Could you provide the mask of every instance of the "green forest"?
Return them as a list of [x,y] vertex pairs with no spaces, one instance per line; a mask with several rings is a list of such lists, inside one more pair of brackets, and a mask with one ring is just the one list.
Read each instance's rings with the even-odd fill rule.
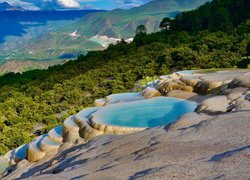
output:
[[126,92],[132,89],[137,81],[149,77],[167,74],[175,70],[190,69],[225,68],[247,68],[249,64],[250,48],[250,4],[249,0],[215,0],[210,3],[208,3],[195,10],[178,15],[174,20],[165,18],[161,25],[162,31],[148,35],[145,30],[137,32],[134,42],[127,44],[124,40],[116,45],[110,45],[108,49],[103,51],[89,52],[86,56],[81,56],[76,60],[52,67],[47,70],[34,70],[19,74],[10,73],[0,77],[0,155],[5,153],[9,150],[31,141],[36,136],[45,133],[53,127],[62,123],[69,115],[73,114],[86,107],[92,106],[94,100],[108,95],[114,93]]

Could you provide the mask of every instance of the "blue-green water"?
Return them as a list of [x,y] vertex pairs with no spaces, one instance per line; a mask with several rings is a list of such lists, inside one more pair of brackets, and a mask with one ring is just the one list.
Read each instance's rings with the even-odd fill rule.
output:
[[84,121],[88,121],[91,115],[99,109],[101,108],[99,107],[94,107],[90,108],[87,108],[81,111],[77,114],[76,113],[76,117]]
[[99,110],[93,114],[93,120],[100,123],[108,125],[120,126],[131,127],[137,127],[141,128],[154,127],[165,125],[167,125],[177,120],[178,118],[187,113],[192,112],[196,109],[197,105],[195,102],[188,101],[180,99],[164,97],[159,97],[151,99],[142,100],[111,105],[105,107]]
[[62,136],[63,127],[62,126],[58,126],[54,128],[55,132],[58,136]]
[[15,154],[15,156],[19,158],[24,159],[26,158],[26,153],[28,146],[28,144],[25,144],[16,149]]
[[184,71],[179,71],[175,73],[186,75],[190,75],[194,73],[196,71],[190,70],[182,70]]

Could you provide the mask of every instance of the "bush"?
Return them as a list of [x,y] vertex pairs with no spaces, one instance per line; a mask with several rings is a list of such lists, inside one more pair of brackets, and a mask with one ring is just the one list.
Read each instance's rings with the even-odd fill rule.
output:
[[248,68],[250,64],[250,57],[246,57],[242,58],[237,64],[237,67],[240,68]]

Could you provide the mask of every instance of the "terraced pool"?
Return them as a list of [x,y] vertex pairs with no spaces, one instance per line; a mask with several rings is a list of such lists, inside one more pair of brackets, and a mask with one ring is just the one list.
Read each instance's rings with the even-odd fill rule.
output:
[[160,126],[169,124],[177,120],[181,116],[187,113],[192,112],[196,109],[197,103],[181,99],[165,97],[159,97],[151,99],[139,100],[131,102],[127,102],[106,106],[102,108],[93,114],[92,120],[97,123],[106,125],[115,126],[131,127],[140,128],[144,128]]

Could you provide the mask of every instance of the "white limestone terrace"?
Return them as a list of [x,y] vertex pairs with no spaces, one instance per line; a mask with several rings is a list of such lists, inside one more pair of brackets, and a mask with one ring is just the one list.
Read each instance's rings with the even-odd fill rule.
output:
[[[34,162],[44,157],[48,151],[57,151],[59,147],[62,143],[62,126],[59,126],[48,132],[50,133],[43,135],[36,138],[31,142],[27,144],[25,144],[11,151],[10,151],[4,156],[0,159],[0,163],[8,162],[9,165],[14,165],[25,159],[29,160],[30,162]],[[0,171],[3,172],[3,169]]]
[[104,107],[92,114],[90,121],[90,125],[96,129],[103,131],[108,134],[125,134],[127,133],[141,131],[145,129],[169,124],[175,121],[182,115],[187,113],[192,112],[196,109],[197,103],[185,100],[175,98],[163,97],[155,97],[155,98],[140,100],[118,103],[110,105]]
[[138,93],[128,93],[114,94],[110,95],[105,98],[99,99],[97,99],[94,103],[95,106],[102,106],[112,104],[124,102],[134,101],[136,100],[140,100],[144,99],[144,97],[142,93],[140,92]]
[[[203,113],[212,116],[230,111],[241,111],[250,109],[249,99],[250,89],[250,74],[249,70],[237,70],[233,71],[222,71],[206,74],[195,74],[195,72],[175,73],[168,76],[168,78],[160,78],[142,92],[138,93],[127,93],[111,95],[95,101],[94,103],[96,107],[87,108],[72,116],[71,116],[64,121],[63,125],[52,129],[49,133],[39,137],[30,143],[29,143],[7,153],[4,157],[0,159],[0,167],[6,167],[6,161],[12,165],[18,163],[24,159],[26,159],[30,162],[36,162],[52,154],[55,155],[58,151],[72,145],[85,143],[99,136],[106,134],[126,134],[144,130],[146,128],[133,128],[125,127],[115,128],[112,126],[101,126],[95,123],[93,116],[96,113],[100,110],[109,106],[113,106],[120,103],[128,104],[134,101],[142,101],[145,99],[161,96],[166,96],[196,101],[199,105],[195,112],[189,116],[184,116],[181,125],[178,120],[172,127],[184,127],[188,124],[191,125],[195,121],[195,117],[199,117],[197,121],[201,121],[199,113]],[[194,121],[189,120],[194,118]]]
[[171,78],[171,76],[179,75],[179,76],[183,75],[187,76],[185,75],[199,74],[194,70],[184,70],[182,71],[178,71],[170,75],[165,75],[158,77],[160,78],[154,81],[150,82],[148,82],[145,86],[144,84],[143,88],[149,87],[153,87],[157,84],[162,81],[167,80],[170,78]]
[[[96,129],[91,127],[89,119],[93,113],[97,111],[101,107],[93,107],[91,108],[87,108],[79,112],[78,114],[71,116],[64,121],[63,126],[56,127],[50,131],[46,134],[38,137],[30,143],[21,146],[14,150],[8,152],[5,156],[1,158],[1,165],[0,165],[3,173],[4,167],[6,168],[8,164],[14,165],[26,158],[29,162],[35,162],[45,157],[47,154],[52,153],[56,154],[59,148],[63,143],[72,142],[74,143],[87,141],[97,136],[105,134],[105,132]],[[139,93],[125,93],[123,94],[117,94],[111,95],[105,98],[105,105],[112,104],[122,102],[143,99],[145,98]]]
[[7,168],[9,167],[9,163],[8,160],[3,157],[0,157],[0,172],[4,172],[6,169]]
[[100,107],[94,107],[90,108],[87,108],[79,112],[79,113],[75,115],[75,121],[76,123],[79,127],[79,134],[80,138],[81,138],[87,141],[88,140],[100,135],[104,134],[103,132],[93,128],[92,127],[90,124],[90,118],[92,115],[94,113],[100,109]]

